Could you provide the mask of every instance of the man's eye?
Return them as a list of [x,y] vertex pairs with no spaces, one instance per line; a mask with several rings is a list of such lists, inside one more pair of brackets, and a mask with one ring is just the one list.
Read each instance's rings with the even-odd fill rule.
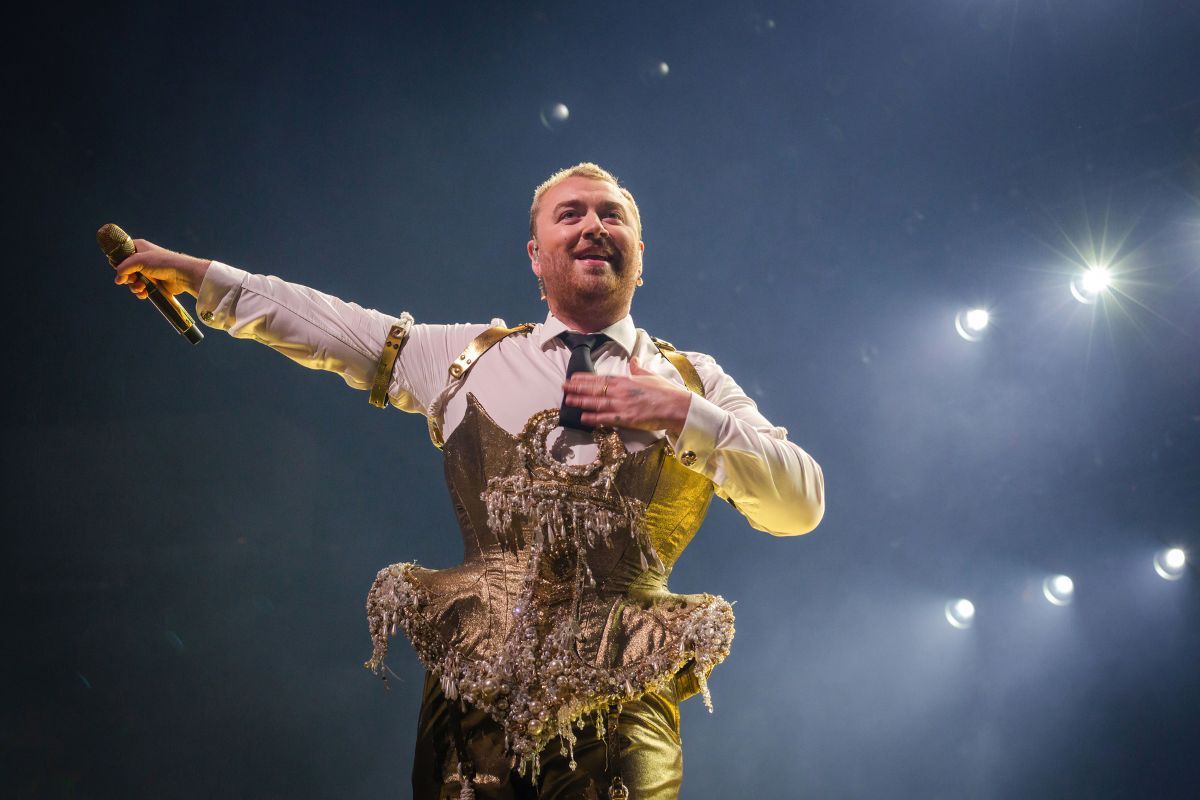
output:
[[578,212],[571,210],[566,210],[560,214],[560,219],[565,219],[573,217],[578,216]]

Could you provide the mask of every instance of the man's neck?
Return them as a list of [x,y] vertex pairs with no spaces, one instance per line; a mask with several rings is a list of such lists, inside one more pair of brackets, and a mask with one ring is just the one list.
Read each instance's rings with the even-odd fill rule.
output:
[[605,329],[622,319],[629,314],[629,305],[624,308],[606,313],[590,313],[586,310],[573,312],[562,308],[551,308],[552,312],[568,329],[582,333],[595,333]]

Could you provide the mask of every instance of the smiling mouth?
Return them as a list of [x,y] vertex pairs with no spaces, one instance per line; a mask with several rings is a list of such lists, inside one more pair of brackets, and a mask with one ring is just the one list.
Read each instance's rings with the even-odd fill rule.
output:
[[604,263],[611,264],[615,257],[610,253],[597,252],[595,253],[584,253],[575,255],[575,260],[590,263]]

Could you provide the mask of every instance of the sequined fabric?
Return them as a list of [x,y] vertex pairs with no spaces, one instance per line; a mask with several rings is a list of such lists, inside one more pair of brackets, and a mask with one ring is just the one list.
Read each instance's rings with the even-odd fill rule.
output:
[[493,718],[504,735],[504,748],[520,772],[540,772],[542,753],[553,738],[561,737],[561,751],[573,767],[578,734],[611,706],[634,702],[645,693],[668,689],[679,699],[700,691],[709,704],[706,676],[728,653],[734,630],[731,605],[713,595],[674,595],[667,590],[667,575],[703,520],[714,489],[708,479],[683,467],[667,450],[665,440],[630,455],[611,428],[595,431],[600,454],[594,464],[567,467],[546,456],[544,436],[557,422],[557,408],[535,414],[520,435],[512,436],[493,422],[473,396],[468,396],[468,412],[444,446],[446,477],[464,539],[464,561],[457,567],[435,571],[400,562],[381,570],[368,595],[367,612],[375,650],[367,666],[381,673],[390,635],[402,628],[448,700],[463,700]]

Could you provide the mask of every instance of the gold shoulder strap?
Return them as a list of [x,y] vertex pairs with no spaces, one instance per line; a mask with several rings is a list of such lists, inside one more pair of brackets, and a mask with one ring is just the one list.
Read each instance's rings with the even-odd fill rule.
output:
[[[518,333],[527,334],[535,327],[533,323],[525,323],[509,328],[498,326],[488,328],[473,339],[459,356],[451,364],[448,370],[451,381],[460,381],[483,354],[506,337]],[[436,413],[431,413],[427,419],[430,436],[435,447],[441,449],[444,443],[442,435],[440,417],[442,409],[438,408]]]
[[511,328],[506,328],[498,326],[490,328],[484,331],[468,344],[467,348],[456,358],[449,368],[450,378],[456,380],[461,379],[476,361],[493,346],[510,335],[517,333],[528,333],[535,326],[531,323],[525,323]]
[[393,371],[400,352],[407,340],[413,319],[405,313],[401,318],[389,331],[377,366],[373,384],[369,396],[369,402],[379,408],[386,408],[388,401],[388,392]]
[[693,364],[669,342],[650,336],[651,339],[661,353],[675,368],[683,378],[686,388],[696,394],[704,396],[704,389],[703,384]]

